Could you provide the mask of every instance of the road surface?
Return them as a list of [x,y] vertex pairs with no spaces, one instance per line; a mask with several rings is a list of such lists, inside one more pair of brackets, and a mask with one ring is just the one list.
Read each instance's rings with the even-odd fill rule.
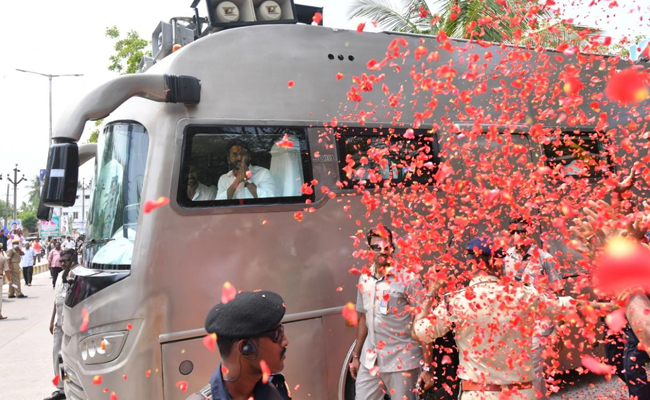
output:
[[2,293],[3,299],[2,314],[9,318],[0,322],[0,400],[40,400],[50,395],[55,388],[52,383],[54,375],[52,361],[52,337],[49,331],[49,324],[52,313],[54,295],[49,274],[45,272],[34,276],[31,288],[23,286],[23,292],[29,297],[25,299],[7,299],[8,285],[4,285]]

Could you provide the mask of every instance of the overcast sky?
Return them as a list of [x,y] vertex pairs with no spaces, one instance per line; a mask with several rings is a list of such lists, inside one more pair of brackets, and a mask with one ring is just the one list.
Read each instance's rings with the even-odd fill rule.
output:
[[[0,136],[1,140],[0,169],[3,179],[0,183],[0,196],[4,201],[7,181],[6,176],[17,162],[22,172],[30,179],[44,167],[47,159],[49,119],[48,115],[48,78],[14,71],[18,68],[50,74],[84,73],[84,77],[62,77],[53,79],[53,126],[64,109],[92,88],[118,75],[107,70],[108,58],[112,53],[113,42],[104,36],[106,27],[115,25],[123,32],[133,29],[148,40],[159,21],[167,21],[174,16],[191,16],[190,0],[113,0],[106,2],[91,0],[0,0],[0,14],[3,18],[0,28],[3,39],[2,54],[0,58]],[[614,37],[644,33],[649,34],[650,0],[617,0],[618,7],[608,8],[612,0],[556,0],[557,6],[565,9],[564,17],[575,18],[576,22],[605,30]],[[346,20],[346,10],[351,0],[297,0],[300,4],[325,5],[324,18],[325,25],[340,28],[355,29],[357,22]],[[19,188],[19,200],[28,192],[24,182]],[[92,175],[92,168],[85,168],[81,173],[88,178]],[[82,141],[86,140],[91,123],[89,123]],[[199,8],[203,16],[205,5],[201,4]]]

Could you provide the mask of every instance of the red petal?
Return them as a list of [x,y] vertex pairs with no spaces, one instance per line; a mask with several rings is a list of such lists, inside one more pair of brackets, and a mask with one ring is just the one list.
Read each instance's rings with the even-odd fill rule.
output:
[[175,384],[175,386],[178,388],[183,392],[186,392],[188,388],[188,382],[186,381],[180,381]]
[[234,299],[237,293],[236,288],[228,281],[223,284],[222,291],[221,303],[225,304]]
[[342,314],[343,318],[347,321],[349,325],[355,326],[358,325],[358,316],[357,312],[353,303],[349,302],[344,307]]
[[148,199],[145,203],[143,208],[143,212],[146,214],[150,213],[153,210],[166,205],[170,202],[170,199],[166,197],[162,196],[155,201],[149,200]]
[[206,348],[211,352],[215,352],[216,348],[216,338],[217,338],[216,334],[212,333],[207,335],[203,338],[203,343]]
[[271,373],[270,369],[267,364],[264,360],[261,360],[260,363],[260,367],[262,371],[262,381],[265,385],[267,383]]

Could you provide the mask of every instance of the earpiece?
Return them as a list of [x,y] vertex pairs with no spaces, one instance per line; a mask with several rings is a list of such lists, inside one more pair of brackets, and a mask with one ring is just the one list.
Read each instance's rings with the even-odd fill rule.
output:
[[249,360],[253,360],[257,359],[257,350],[253,343],[251,341],[247,340],[246,340],[243,345],[241,349],[241,355],[247,359]]

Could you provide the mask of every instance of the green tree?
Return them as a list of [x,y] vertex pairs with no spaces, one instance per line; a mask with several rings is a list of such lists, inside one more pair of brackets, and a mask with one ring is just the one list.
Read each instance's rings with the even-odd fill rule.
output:
[[503,1],[490,0],[354,0],[348,11],[349,19],[358,18],[375,22],[379,28],[393,31],[420,34],[436,34],[442,30],[450,37],[468,39],[477,39],[494,42],[502,42],[556,48],[560,43],[574,41],[582,42],[587,34],[594,34],[597,30],[567,23],[557,18],[549,11],[535,2],[522,2],[518,0],[508,0]]
[[31,233],[36,233],[38,225],[38,220],[36,216],[36,212],[31,210],[24,210],[19,213],[18,216],[22,223],[23,229]]
[[28,201],[27,205],[31,210],[36,211],[38,207],[40,200],[40,177],[36,174],[30,181],[28,187],[29,190],[28,195]]
[[121,38],[120,32],[116,26],[106,29],[105,35],[110,38],[116,40],[114,47],[116,54],[109,56],[110,66],[107,68],[111,71],[117,72],[121,74],[128,74],[137,72],[141,58],[146,55],[150,56],[152,51],[144,51],[150,45],[149,41],[142,39],[136,31],[132,30],[128,32],[125,38]]
[[103,122],[103,119],[101,119],[94,121],[95,127],[95,128],[91,133],[87,143],[98,143],[98,140],[100,132],[100,127]]

